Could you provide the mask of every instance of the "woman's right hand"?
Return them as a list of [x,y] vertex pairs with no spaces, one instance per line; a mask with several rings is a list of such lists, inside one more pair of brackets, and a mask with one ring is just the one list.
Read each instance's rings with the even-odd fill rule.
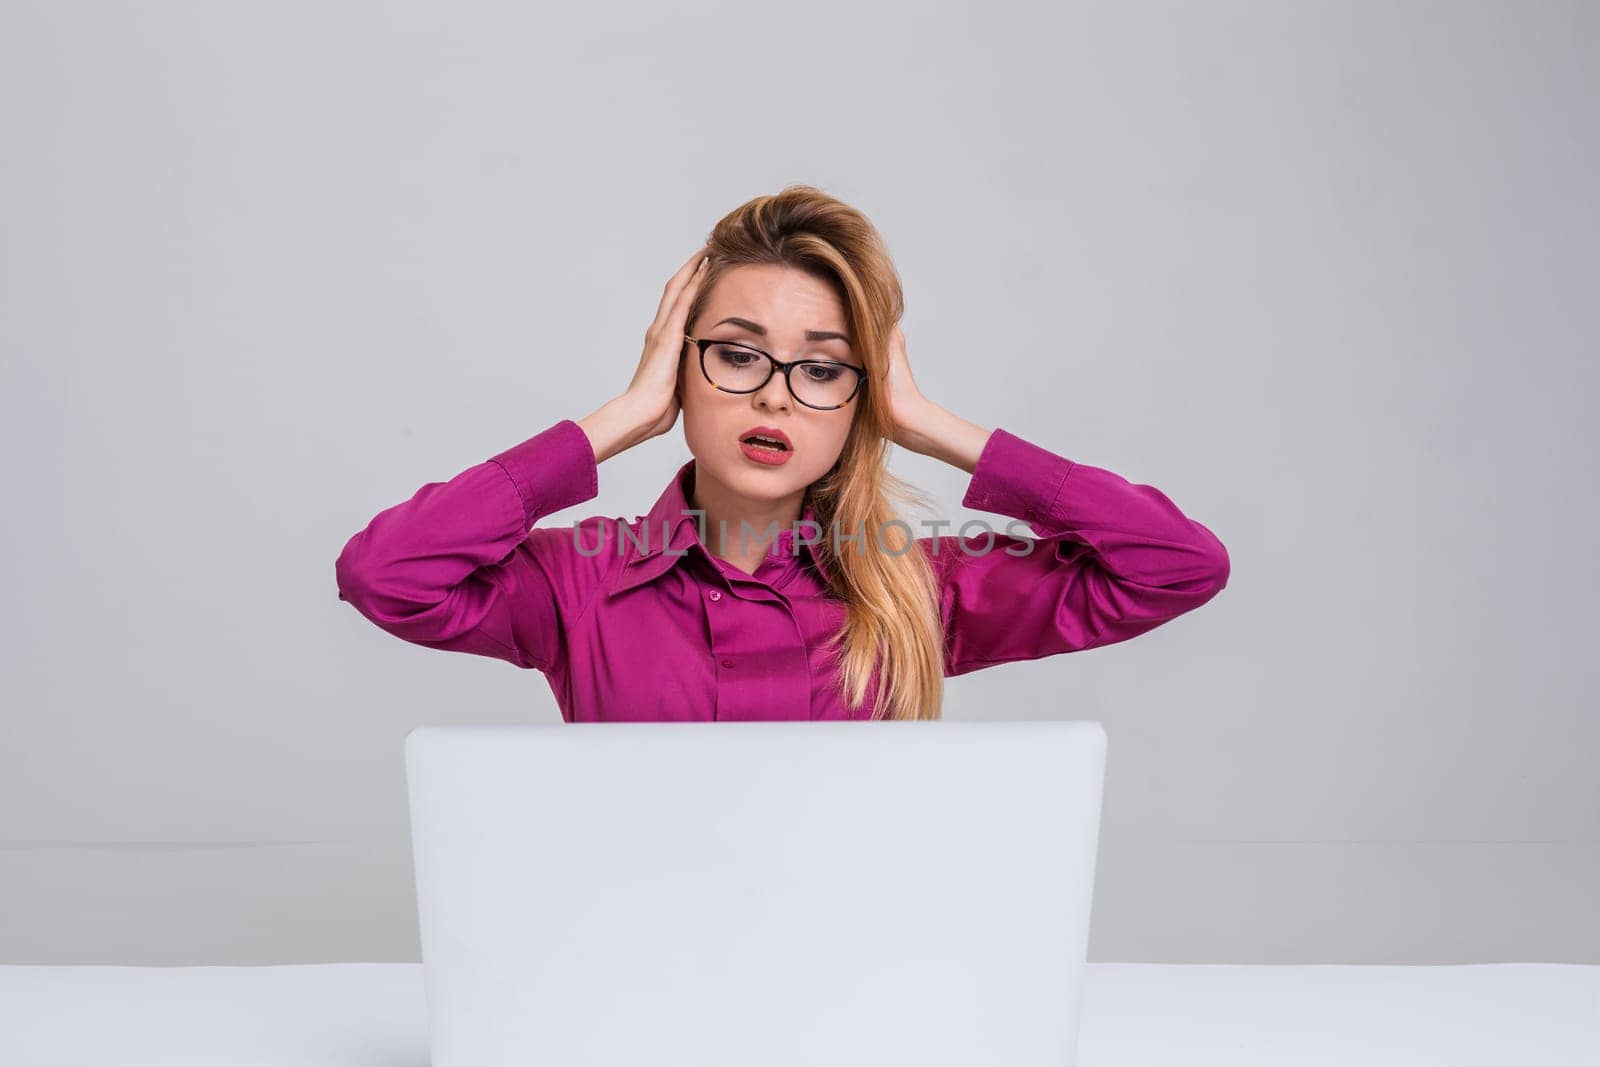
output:
[[648,329],[641,358],[624,396],[627,405],[636,412],[643,423],[640,431],[645,439],[665,433],[675,425],[680,408],[677,387],[681,359],[686,343],[684,337],[688,312],[707,270],[706,247],[701,247],[666,283],[655,318]]

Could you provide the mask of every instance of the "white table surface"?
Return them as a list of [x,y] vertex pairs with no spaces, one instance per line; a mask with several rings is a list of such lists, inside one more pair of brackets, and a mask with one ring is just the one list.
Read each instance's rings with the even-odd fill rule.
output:
[[[1078,1067],[1412,1067],[1595,1067],[1600,1064],[1600,965],[1520,963],[1443,966],[1289,966],[1093,963],[1088,965]],[[425,1000],[420,964],[351,963],[246,967],[0,966],[0,1064],[33,1067],[64,1065],[269,1067],[428,1067]]]

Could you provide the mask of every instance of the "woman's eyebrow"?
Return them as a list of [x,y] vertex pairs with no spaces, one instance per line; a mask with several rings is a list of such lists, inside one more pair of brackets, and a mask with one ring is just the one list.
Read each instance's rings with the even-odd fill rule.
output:
[[[746,319],[738,317],[730,317],[719,321],[716,325],[730,323],[764,337],[767,332],[764,326]],[[833,331],[806,330],[805,335],[806,340],[816,341],[837,339],[849,343],[849,338],[845,334]]]

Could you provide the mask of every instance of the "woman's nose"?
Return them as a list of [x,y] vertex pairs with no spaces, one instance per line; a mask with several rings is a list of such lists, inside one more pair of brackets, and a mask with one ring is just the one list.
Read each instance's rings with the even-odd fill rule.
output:
[[785,377],[781,371],[775,371],[765,385],[754,394],[757,402],[768,408],[788,409],[792,401]]

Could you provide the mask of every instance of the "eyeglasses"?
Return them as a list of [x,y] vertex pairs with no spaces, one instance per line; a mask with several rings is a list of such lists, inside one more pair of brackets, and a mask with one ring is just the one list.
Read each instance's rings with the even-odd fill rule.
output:
[[[738,342],[685,336],[685,340],[697,346],[702,374],[717,390],[738,394],[754,393],[764,387],[775,371],[781,371],[791,395],[802,405],[819,410],[837,409],[850,402],[868,376],[864,370],[851,364],[830,360],[800,360],[784,362],[759,349]],[[797,368],[801,371],[797,378],[794,372]]]

